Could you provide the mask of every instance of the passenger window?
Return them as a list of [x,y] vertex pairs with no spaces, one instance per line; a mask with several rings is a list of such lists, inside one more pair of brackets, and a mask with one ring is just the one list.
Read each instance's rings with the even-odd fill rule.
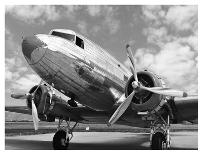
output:
[[78,37],[76,35],[76,45],[82,48],[83,50],[84,48],[84,41]]

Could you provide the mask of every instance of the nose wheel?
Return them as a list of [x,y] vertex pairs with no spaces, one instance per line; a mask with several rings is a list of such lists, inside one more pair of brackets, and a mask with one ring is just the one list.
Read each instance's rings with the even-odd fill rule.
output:
[[73,138],[73,133],[72,135],[73,130],[76,126],[77,125],[77,121],[75,124],[71,129],[70,124],[70,118],[69,121],[66,121],[67,125],[66,127],[62,127],[60,126],[63,120],[64,119],[59,119],[59,123],[58,126],[57,131],[54,136],[53,139],[52,143],[53,145],[53,149],[56,150],[66,150],[68,149],[70,140]]

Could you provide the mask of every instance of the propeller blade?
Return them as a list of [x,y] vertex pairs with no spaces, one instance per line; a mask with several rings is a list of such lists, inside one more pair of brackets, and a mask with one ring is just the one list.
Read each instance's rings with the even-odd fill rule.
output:
[[177,97],[187,97],[187,93],[182,91],[176,90],[169,88],[155,87],[148,87],[140,86],[140,88],[141,88],[148,91],[158,94],[163,95]]
[[37,109],[35,105],[33,99],[32,102],[32,116],[35,130],[38,130],[38,124],[39,122]]
[[127,55],[128,57],[131,62],[133,68],[130,68],[132,73],[133,73],[134,77],[136,82],[138,82],[137,73],[135,68],[135,64],[134,59],[131,48],[129,44],[126,45]]
[[29,92],[28,94],[11,94],[11,97],[15,99],[26,99],[30,96]]
[[110,120],[109,120],[107,125],[109,126],[115,123],[125,111],[128,107],[130,104],[135,93],[135,91],[133,91],[125,100],[124,102],[120,104],[120,105],[111,117]]
[[42,78],[39,84],[35,90],[32,94],[35,94],[38,89],[42,83],[43,82]]

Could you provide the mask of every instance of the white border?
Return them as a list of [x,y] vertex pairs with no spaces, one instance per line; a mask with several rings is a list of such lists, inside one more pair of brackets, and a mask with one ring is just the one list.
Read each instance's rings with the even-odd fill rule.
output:
[[[199,41],[198,48],[199,52],[198,59],[199,68],[203,65],[201,60],[202,60],[202,38],[203,33],[202,30],[203,25],[202,24],[202,17],[201,19],[202,11],[202,1],[194,0],[172,0],[168,1],[164,0],[160,1],[161,0],[128,0],[120,1],[122,0],[117,1],[91,0],[55,0],[35,0],[31,1],[25,0],[8,0],[4,1],[1,1],[0,9],[1,19],[1,24],[0,22],[1,27],[0,31],[1,37],[1,55],[0,68],[3,74],[2,73],[0,77],[1,81],[1,99],[3,99],[1,104],[0,104],[2,112],[0,114],[1,121],[0,136],[1,151],[5,149],[5,140],[4,136],[5,130],[5,106],[4,108],[5,104],[4,105],[5,99],[5,44],[5,5],[20,5],[25,4],[23,5],[29,4],[27,5],[35,4],[39,5],[48,4],[55,4],[60,5],[64,4],[68,5],[74,4],[79,5],[77,4],[91,5],[95,4],[96,5],[103,5],[107,4],[120,5],[153,5],[151,4],[160,5],[178,5],[182,4],[189,5],[197,5],[199,6],[198,11],[198,17],[199,15],[198,22],[198,26],[199,30],[198,35],[198,43]],[[161,154],[182,153],[187,154],[196,153],[200,153],[202,148],[202,140],[201,140],[203,136],[202,133],[202,124],[200,120],[202,120],[202,109],[203,111],[201,95],[202,95],[202,73],[201,69],[199,70],[198,81],[199,103],[199,122],[198,127],[199,141],[198,145],[199,151],[186,151],[182,152],[176,151],[149,151],[151,152],[145,151],[128,151],[129,154],[136,154],[145,153],[149,154],[150,153]],[[99,153],[103,154],[107,153],[112,154],[110,153],[122,154],[126,152],[122,151],[73,151],[75,152],[69,150],[62,152],[59,153],[63,153],[74,154],[76,153],[81,154],[92,154]],[[31,153],[35,154],[39,152],[37,152],[25,151],[16,152],[4,151],[0,153],[10,153],[14,154],[18,153],[25,154]],[[55,154],[58,152],[48,151],[48,153]],[[41,153],[46,153],[44,152],[40,152]]]

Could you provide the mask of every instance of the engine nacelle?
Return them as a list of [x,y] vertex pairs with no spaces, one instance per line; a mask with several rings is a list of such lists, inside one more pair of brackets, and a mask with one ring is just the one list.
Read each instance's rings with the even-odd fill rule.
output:
[[[51,122],[55,121],[55,117],[52,111],[53,105],[53,101],[54,99],[54,103],[59,102],[67,102],[63,100],[55,95],[52,96],[52,101],[50,101],[50,91],[48,87],[44,85],[41,85],[37,90],[35,93],[34,98],[34,103],[36,107],[38,112],[38,116],[40,120],[45,121]],[[32,108],[32,100],[33,99],[29,98],[27,100],[27,105],[31,110]],[[32,87],[29,92],[31,94],[35,91],[38,86],[37,85],[33,87]]]
[[[133,110],[140,111],[151,111],[158,106],[163,98],[163,96],[158,94],[155,94],[145,90],[139,89],[138,89],[134,96],[132,100],[132,104],[131,105]],[[157,76],[150,72],[146,71],[141,71],[137,73],[138,80],[143,86],[148,87],[162,87],[162,81]],[[125,95],[126,97],[130,95],[131,94],[133,90],[132,83],[134,80],[134,76],[131,76],[128,81],[125,88]]]

